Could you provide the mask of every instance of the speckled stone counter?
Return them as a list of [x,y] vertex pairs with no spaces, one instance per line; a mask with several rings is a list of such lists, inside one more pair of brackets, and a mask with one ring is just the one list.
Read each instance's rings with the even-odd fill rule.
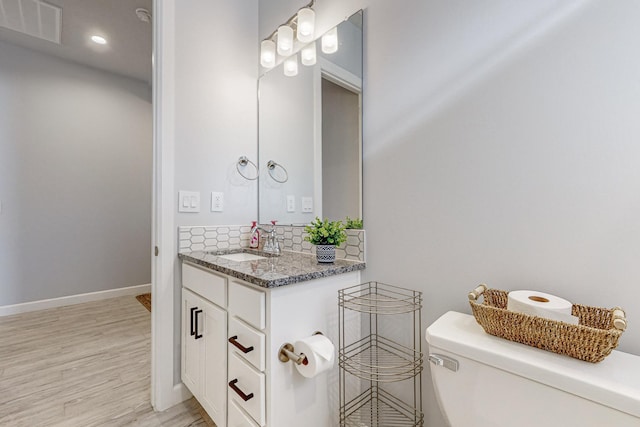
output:
[[[258,251],[244,250],[229,250],[212,252],[197,251],[177,254],[181,260],[193,263],[265,288],[273,288],[310,280],[361,270],[365,268],[365,262],[337,259],[334,263],[322,264],[317,262],[315,255],[295,252],[284,251],[278,256],[270,256]],[[253,253],[267,258],[251,261],[232,261],[219,256],[239,252]]]

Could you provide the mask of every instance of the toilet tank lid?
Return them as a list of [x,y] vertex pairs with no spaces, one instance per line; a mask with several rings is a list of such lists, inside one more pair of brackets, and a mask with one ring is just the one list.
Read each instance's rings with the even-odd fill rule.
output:
[[640,357],[614,350],[604,361],[594,364],[513,342],[487,334],[471,315],[450,311],[443,315],[426,329],[426,339],[430,347],[430,352],[435,352],[439,349],[545,384],[602,404],[640,418]]

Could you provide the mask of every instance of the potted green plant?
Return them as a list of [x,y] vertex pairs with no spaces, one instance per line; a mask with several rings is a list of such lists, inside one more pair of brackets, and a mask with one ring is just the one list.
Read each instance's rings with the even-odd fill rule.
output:
[[340,221],[330,221],[327,219],[322,220],[317,217],[308,225],[304,227],[307,234],[304,240],[316,245],[316,256],[319,263],[331,263],[335,261],[335,247],[345,242],[347,237],[344,224]]
[[359,218],[356,218],[352,219],[348,216],[347,215],[345,222],[345,228],[348,229],[356,229],[358,230],[363,229],[363,220]]

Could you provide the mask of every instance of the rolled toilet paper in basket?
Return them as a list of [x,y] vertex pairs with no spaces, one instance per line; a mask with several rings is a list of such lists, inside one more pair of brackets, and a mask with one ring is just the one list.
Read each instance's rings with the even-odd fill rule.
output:
[[323,335],[317,334],[295,342],[294,346],[296,354],[304,354],[307,360],[300,365],[294,364],[300,374],[307,378],[312,378],[323,372],[330,370],[333,366],[335,358],[335,347],[331,341]]
[[572,315],[572,303],[562,298],[549,294],[543,292],[527,290],[509,291],[508,296],[507,309],[516,312],[577,325],[578,323],[578,317]]

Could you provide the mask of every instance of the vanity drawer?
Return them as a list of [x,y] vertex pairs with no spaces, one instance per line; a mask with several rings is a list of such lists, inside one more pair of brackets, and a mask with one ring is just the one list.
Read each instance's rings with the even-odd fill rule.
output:
[[230,401],[228,407],[228,427],[258,427],[258,425],[241,409],[238,406],[234,401]]
[[251,416],[260,426],[264,426],[266,422],[265,399],[265,377],[264,373],[259,372],[250,366],[235,354],[229,354],[228,374],[229,388],[228,392],[229,402],[234,402]]
[[265,292],[254,289],[247,286],[236,281],[231,281],[229,288],[229,312],[255,327],[262,330],[266,328],[266,315]]
[[227,280],[226,277],[214,273],[185,263],[182,264],[182,285],[219,306],[225,308],[226,306]]
[[254,329],[235,317],[230,317],[229,322],[228,337],[229,335],[228,347],[229,351],[238,355],[250,363],[257,369],[261,371],[265,371],[265,334]]

